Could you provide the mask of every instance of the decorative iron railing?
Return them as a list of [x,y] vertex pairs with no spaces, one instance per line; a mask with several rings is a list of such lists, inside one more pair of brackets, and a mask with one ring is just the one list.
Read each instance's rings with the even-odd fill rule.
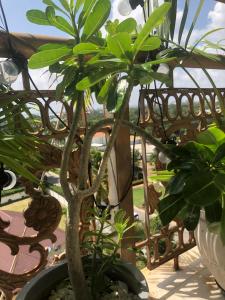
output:
[[[185,89],[178,89],[142,90],[140,99],[141,121],[141,126],[147,130],[151,131],[154,136],[164,141],[174,136],[179,143],[184,143],[195,138],[198,132],[205,129],[209,123],[216,119],[220,122],[224,118],[221,112],[218,96],[213,89]],[[151,174],[151,169],[149,172],[149,162],[147,161],[146,142],[142,137],[142,165],[144,178],[145,216],[146,240],[136,244],[138,248],[146,247],[147,253],[147,265],[149,269],[153,269],[173,258],[175,269],[179,268],[178,259],[179,255],[195,246],[195,241],[193,232],[187,232],[179,220],[175,220],[168,226],[161,228],[157,234],[152,234],[150,229],[151,217],[155,213],[159,200],[161,194],[156,192],[154,185],[150,182]],[[225,105],[225,89],[220,89],[217,91]],[[155,167],[159,169],[166,168],[158,160]],[[160,252],[159,250],[163,242],[164,249]]]

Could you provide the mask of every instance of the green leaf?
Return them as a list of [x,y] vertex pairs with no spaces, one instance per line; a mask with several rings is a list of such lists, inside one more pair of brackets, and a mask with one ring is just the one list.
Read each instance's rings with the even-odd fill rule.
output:
[[109,96],[112,96],[110,95],[114,94],[112,90],[114,88],[115,90],[116,85],[114,84],[115,80],[115,77],[110,77],[104,84],[101,89],[99,93],[97,98],[97,102],[100,104],[106,103],[107,100]]
[[180,45],[182,37],[184,29],[186,22],[189,9],[189,1],[191,0],[185,0],[185,4],[182,17],[179,30],[178,37],[178,42]]
[[215,153],[214,159],[213,159],[212,163],[217,163],[222,160],[225,156],[225,143],[224,143],[220,145],[217,149]]
[[42,51],[37,53],[33,55],[32,56],[29,61],[29,68],[34,69],[40,68],[44,67],[49,66],[61,60],[66,56],[70,54],[71,54],[71,49],[65,48],[59,48],[61,49],[57,49]]
[[174,37],[174,35],[176,25],[177,9],[177,0],[172,0],[171,3],[171,8],[169,12],[170,24],[170,35],[172,41]]
[[70,6],[67,0],[59,0],[61,4],[64,8],[66,11],[70,13]]
[[178,194],[182,192],[186,182],[187,178],[190,176],[189,173],[185,172],[180,172],[174,176],[168,184],[167,191],[170,194]]
[[171,86],[172,84],[172,80],[171,76],[163,73],[153,72],[154,71],[150,72],[149,73],[149,74],[151,77],[152,78],[155,80],[159,81],[166,84],[167,86]]
[[107,100],[107,104],[106,107],[108,111],[116,113],[114,112],[118,111],[122,104],[124,99],[125,93],[126,95],[127,82],[124,78],[123,80],[120,80],[117,86],[117,90],[116,87],[116,85],[114,85],[114,90],[111,90],[109,94],[109,96]]
[[213,177],[210,173],[206,173],[200,172],[193,174],[187,179],[186,184],[183,190],[183,196],[185,200],[186,201],[191,204],[197,206],[205,206],[209,205],[218,200],[218,199],[221,195],[221,193],[219,189],[216,185],[214,181]]
[[225,174],[223,173],[219,173],[214,177],[214,181],[216,185],[221,191],[223,194],[225,191]]
[[129,34],[125,32],[121,32],[112,36],[109,36],[107,40],[107,44],[109,49],[111,53],[117,57],[117,58],[124,59],[129,58],[127,59],[132,59],[132,55],[131,38]]
[[179,195],[170,195],[160,200],[158,208],[159,210],[159,215],[163,225],[164,226],[170,223],[177,215],[181,209],[185,206],[185,202],[181,194]]
[[28,11],[27,11],[26,15],[28,20],[33,23],[40,25],[50,25],[50,24],[45,13],[43,11],[37,10],[30,10]]
[[154,28],[160,25],[163,21],[169,10],[171,6],[172,5],[168,3],[164,3],[159,7],[153,11],[153,12],[143,27],[136,40],[134,44],[133,51],[134,49],[134,55],[135,57],[142,47],[146,39]]
[[92,43],[81,43],[77,45],[73,48],[73,52],[75,55],[86,54],[91,54],[96,53],[100,51],[100,48],[96,45]]
[[161,44],[161,41],[159,37],[149,37],[151,38],[147,38],[144,43],[140,49],[140,51],[151,51],[159,48]]
[[191,52],[193,52],[193,51],[202,40],[207,36],[211,34],[220,30],[222,30],[225,28],[218,28],[211,30],[206,33],[202,36],[201,37],[201,38],[197,40],[197,41],[191,49]]
[[188,231],[194,231],[198,224],[200,216],[200,208],[198,207],[192,207],[191,211],[189,212],[188,217],[183,220],[184,226]]
[[194,17],[190,28],[186,38],[185,44],[185,48],[187,48],[188,43],[191,36],[191,35],[196,23],[202,8],[205,1],[206,0],[200,0],[200,2],[198,6]]
[[137,23],[135,19],[131,18],[127,18],[127,19],[123,21],[117,26],[116,31],[117,32],[123,32],[132,33],[136,31]]
[[211,223],[218,222],[220,222],[222,214],[222,209],[221,202],[219,201],[215,201],[213,204],[205,207],[205,212],[206,220]]
[[52,6],[48,6],[46,9],[46,15],[48,20],[51,25],[59,29],[60,30],[65,32],[69,34],[70,35],[74,36],[74,28],[69,24],[67,20],[60,16],[55,16],[55,10]]
[[94,7],[91,14],[89,16],[85,22],[83,31],[81,39],[84,41],[88,40],[92,35],[97,33],[108,18],[110,14],[111,6],[111,4],[109,0],[99,0]]
[[[78,0],[76,1],[75,10],[75,15],[79,9],[80,9],[83,4],[84,4],[85,0]],[[74,0],[71,0],[72,3],[74,3]]]
[[91,87],[92,86],[108,77],[110,75],[115,73],[119,73],[127,70],[126,69],[124,65],[125,64],[119,64],[116,66],[109,67],[107,68],[103,68],[99,71],[100,70],[96,70],[96,73],[94,72],[88,76],[84,78],[79,82],[78,82],[76,86],[77,90],[84,90]]
[[68,15],[63,9],[58,6],[51,0],[43,0],[43,3],[47,5],[47,6],[51,6],[55,8],[55,9],[68,16]]
[[223,140],[224,142],[225,137],[225,133],[223,131],[216,127],[210,127],[205,131],[204,131],[197,135],[197,136],[196,140],[200,143],[206,145],[219,145]]
[[39,47],[38,50],[39,51],[43,51],[56,49],[63,48],[68,48],[67,45],[60,43],[62,44],[52,43],[47,43],[49,44],[45,44]]

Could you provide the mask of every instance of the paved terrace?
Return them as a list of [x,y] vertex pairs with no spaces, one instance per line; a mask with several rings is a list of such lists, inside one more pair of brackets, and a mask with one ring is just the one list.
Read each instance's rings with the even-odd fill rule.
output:
[[150,271],[146,268],[142,270],[148,282],[150,293],[150,300],[186,300],[184,299],[193,300],[225,300],[225,297],[217,286],[213,277],[205,267],[201,263],[201,259],[197,247],[196,247],[186,252],[180,256],[180,270],[176,272],[173,269],[173,261],[170,261],[157,268],[154,270]]

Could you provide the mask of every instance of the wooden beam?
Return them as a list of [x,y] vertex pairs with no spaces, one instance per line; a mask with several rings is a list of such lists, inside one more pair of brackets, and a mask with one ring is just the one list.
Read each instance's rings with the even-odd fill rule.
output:
[[[44,44],[49,43],[65,43],[70,40],[69,39],[61,37],[55,37],[43,35],[36,35],[24,33],[11,33],[10,36],[12,43],[12,45],[16,52],[20,53],[22,55],[26,58],[28,59],[30,58],[32,54],[36,52],[37,48]],[[11,57],[11,53],[8,41],[8,36],[6,32],[0,32],[0,57],[4,57],[6,58]]]
[[220,2],[225,3],[225,0],[214,0]]
[[207,69],[212,69],[225,70],[225,56],[223,55],[217,55],[218,60],[213,60],[197,54],[192,54],[188,57],[186,57],[181,61],[183,62],[179,64],[175,61],[170,61],[172,62],[168,63],[172,68],[175,68],[180,66],[188,68],[199,68],[203,67]]
[[[49,43],[66,43],[71,39],[60,37],[55,37],[43,35],[35,35],[23,33],[11,33],[11,38],[13,47],[18,53],[22,54],[25,58],[29,59],[32,54],[36,52],[37,48],[44,44]],[[225,70],[225,56],[221,55],[218,55],[219,60],[217,61],[199,55],[193,54],[189,58],[185,58],[183,61],[182,66],[189,68],[200,68],[199,64],[204,67],[208,69],[216,69]],[[0,57],[10,57],[10,49],[8,43],[8,35],[4,32],[0,32]],[[173,69],[178,66],[176,62],[171,62],[170,65]],[[140,59],[145,58],[141,53]],[[198,65],[197,60],[199,63]]]

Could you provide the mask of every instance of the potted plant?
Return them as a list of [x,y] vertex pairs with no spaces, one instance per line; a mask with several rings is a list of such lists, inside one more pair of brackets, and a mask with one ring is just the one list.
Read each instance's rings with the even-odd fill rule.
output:
[[195,236],[203,262],[211,272],[220,286],[225,290],[225,267],[224,263],[225,237],[225,207],[224,203],[225,183],[225,134],[222,130],[215,126],[211,126],[207,130],[200,133],[197,137],[196,141],[192,141],[180,146],[174,146],[172,150],[173,154],[172,159],[166,168],[173,173],[168,183],[164,197],[160,200],[158,208],[161,221],[164,226],[175,218],[183,220],[184,225],[187,230],[195,230]]
[[[96,238],[93,243],[87,242],[93,251],[87,260],[92,264],[91,281],[91,286],[89,290],[84,270],[86,266],[86,260],[81,258],[81,248],[79,236],[79,220],[82,202],[86,197],[91,197],[97,192],[106,170],[108,160],[116,138],[121,126],[127,126],[140,135],[144,135],[146,139],[170,157],[170,152],[167,147],[142,129],[126,120],[125,117],[133,87],[140,84],[150,84],[154,79],[165,83],[170,81],[170,76],[156,72],[154,66],[174,59],[174,57],[139,63],[137,57],[140,51],[148,52],[158,49],[161,44],[160,38],[152,33],[156,27],[162,23],[170,8],[170,3],[165,3],[157,8],[151,15],[141,30],[137,33],[137,25],[135,20],[130,18],[122,22],[109,22],[106,27],[108,33],[103,37],[100,29],[105,25],[111,10],[111,4],[109,0],[87,1],[72,1],[60,0],[61,6],[56,5],[52,0],[42,0],[47,6],[45,11],[34,10],[28,11],[27,16],[30,21],[37,24],[53,26],[69,34],[72,38],[65,44],[47,44],[40,47],[38,52],[32,56],[29,62],[29,68],[49,67],[50,72],[56,73],[62,77],[62,81],[57,87],[56,92],[58,97],[63,96],[75,103],[75,107],[72,122],[64,149],[61,163],[60,180],[63,191],[68,204],[66,231],[66,254],[70,282],[75,298],[84,300],[99,299],[99,291],[95,291],[96,280],[94,269],[100,265],[100,270],[111,269],[113,274],[105,272],[99,274],[104,282],[108,277],[112,278],[115,270],[118,277],[123,279],[122,273],[127,273],[127,268],[122,267],[123,272],[118,269],[118,262],[115,263],[119,243],[112,249],[108,249],[109,254],[113,252],[112,258],[105,256],[110,238],[102,233],[105,223],[109,225],[106,221],[107,214],[103,214],[104,223],[98,215],[94,215],[100,224],[98,230],[91,235],[96,234]],[[69,158],[75,144],[75,138],[78,134],[79,124],[86,99],[93,92],[98,103],[105,105],[109,111],[114,112],[114,117],[101,120],[88,129],[79,148],[80,154],[78,177],[76,181],[70,184],[67,175],[69,168]],[[92,184],[88,180],[88,168],[92,136],[104,126],[111,126],[112,130],[103,155],[101,164]],[[121,240],[124,231],[129,229],[128,220],[120,210],[115,216],[113,226]],[[18,299],[30,299],[29,288],[33,285],[32,281],[18,297]],[[56,272],[67,276],[64,271],[68,269],[64,266]],[[38,295],[40,283],[35,288]],[[108,239],[106,244],[102,236]],[[112,267],[108,267],[109,259]],[[142,295],[137,293],[141,300]]]

